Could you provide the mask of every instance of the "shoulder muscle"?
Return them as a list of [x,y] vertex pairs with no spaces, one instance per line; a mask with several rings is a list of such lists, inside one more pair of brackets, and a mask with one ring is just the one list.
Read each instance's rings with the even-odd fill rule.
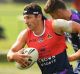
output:
[[58,20],[54,20],[54,26],[56,33],[61,34],[63,32],[72,32],[72,26],[71,28],[72,23],[71,25],[72,21],[68,21],[63,19],[56,19]]

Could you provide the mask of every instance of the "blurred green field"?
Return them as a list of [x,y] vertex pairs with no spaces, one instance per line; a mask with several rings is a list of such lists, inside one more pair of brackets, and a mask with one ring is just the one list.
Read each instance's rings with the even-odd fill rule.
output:
[[0,40],[0,51],[5,51],[3,50],[7,51],[9,49],[16,39],[18,35],[22,29],[26,28],[26,25],[24,23],[22,17],[23,19],[22,13],[23,15],[23,9],[25,5],[26,4],[0,4],[0,26],[4,27],[5,31],[6,39],[4,40]]
[[[22,14],[23,8],[25,4],[0,4],[0,26],[4,27],[5,31],[6,39],[4,40],[0,40],[0,52],[3,52],[1,51],[6,52],[7,52],[11,46],[15,41],[17,37],[21,30],[24,30],[22,29],[26,28],[26,26],[22,20]],[[20,70],[15,67],[14,63],[0,63],[0,74],[40,74],[40,71],[36,64],[34,66],[27,70]],[[70,44],[67,43],[69,48],[68,50],[68,54],[71,54],[75,51],[71,50],[73,49]],[[76,63],[75,62],[72,63],[75,67]]]
[[25,4],[0,4],[0,26],[4,27],[5,31],[6,39],[4,40],[0,40],[0,51],[3,50],[8,50],[14,42],[16,39],[20,31],[25,28],[25,25],[21,19],[22,19],[21,15],[22,17],[22,13],[24,5]]
[[18,69],[15,65],[15,63],[0,63],[0,74],[41,74],[41,73],[38,67],[37,68],[37,64],[34,64],[31,68],[23,70]]

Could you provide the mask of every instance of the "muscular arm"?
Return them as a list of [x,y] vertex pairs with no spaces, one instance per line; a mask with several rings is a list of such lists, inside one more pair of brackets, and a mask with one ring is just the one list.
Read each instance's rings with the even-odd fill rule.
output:
[[27,30],[25,30],[21,32],[18,37],[16,41],[12,46],[9,51],[7,55],[8,60],[10,61],[14,61],[14,59],[16,57],[17,59],[17,56],[16,56],[14,57],[14,54],[18,55],[18,51],[19,51],[24,47],[25,43],[26,36],[27,34]]
[[80,24],[76,22],[72,21],[69,21],[61,19],[58,19],[53,21],[54,25],[53,25],[56,33],[61,34],[65,33],[63,32],[74,33],[80,33]]

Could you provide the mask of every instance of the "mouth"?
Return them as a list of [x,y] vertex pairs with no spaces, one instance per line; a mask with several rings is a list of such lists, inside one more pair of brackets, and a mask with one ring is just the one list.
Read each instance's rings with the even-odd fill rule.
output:
[[31,24],[27,24],[28,27],[32,25]]

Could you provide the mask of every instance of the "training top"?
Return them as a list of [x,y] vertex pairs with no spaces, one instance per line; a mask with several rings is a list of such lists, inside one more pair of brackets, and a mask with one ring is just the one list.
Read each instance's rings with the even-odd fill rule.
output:
[[57,55],[63,52],[64,52],[65,48],[66,50],[65,36],[64,35],[60,35],[55,33],[53,28],[52,27],[52,20],[45,20],[44,29],[45,29],[43,34],[41,36],[37,36],[30,30],[29,29],[26,37],[26,42],[28,47],[32,47],[37,49],[39,53],[39,59],[46,58]]

